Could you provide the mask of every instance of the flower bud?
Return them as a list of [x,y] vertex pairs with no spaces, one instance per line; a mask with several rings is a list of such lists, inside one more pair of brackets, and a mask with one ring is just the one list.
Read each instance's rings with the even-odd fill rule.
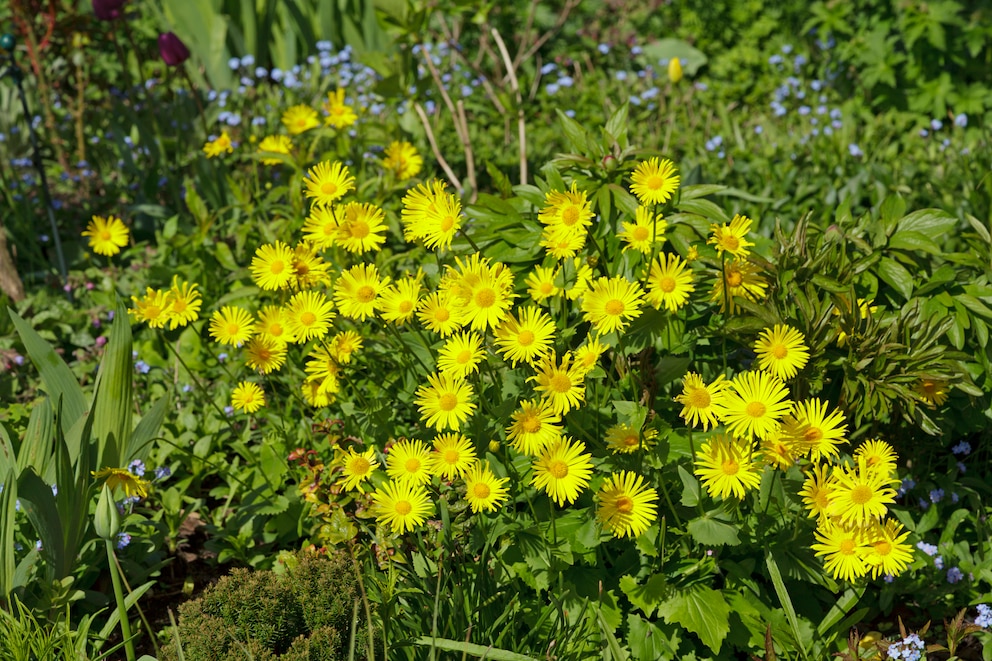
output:
[[173,32],[167,32],[158,36],[158,44],[161,56],[164,62],[169,66],[175,67],[180,65],[189,58],[190,52],[183,42]]
[[120,529],[120,515],[113,497],[112,491],[108,485],[104,484],[100,496],[94,517],[94,527],[98,536],[103,539],[115,539]]
[[683,72],[681,62],[678,57],[673,57],[668,64],[668,76],[670,81],[674,84],[678,83],[683,78]]
[[92,0],[92,4],[94,13],[100,20],[108,21],[112,21],[122,17],[123,13],[123,6],[126,0]]

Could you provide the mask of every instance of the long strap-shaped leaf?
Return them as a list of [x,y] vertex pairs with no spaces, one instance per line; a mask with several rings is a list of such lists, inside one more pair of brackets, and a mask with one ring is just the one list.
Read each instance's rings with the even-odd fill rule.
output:
[[128,445],[132,432],[132,402],[133,378],[132,337],[128,313],[122,302],[118,300],[114,321],[105,353],[100,364],[92,410],[93,425],[91,440],[97,444],[96,468],[119,467],[122,459],[122,450]]

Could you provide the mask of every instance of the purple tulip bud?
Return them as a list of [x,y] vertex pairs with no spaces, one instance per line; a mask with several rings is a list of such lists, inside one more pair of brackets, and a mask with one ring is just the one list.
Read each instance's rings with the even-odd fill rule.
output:
[[179,66],[189,58],[190,54],[188,49],[178,36],[171,32],[167,32],[158,36],[158,42],[160,53],[162,58],[168,66]]
[[112,21],[122,17],[125,0],[92,0],[93,11],[99,20]]

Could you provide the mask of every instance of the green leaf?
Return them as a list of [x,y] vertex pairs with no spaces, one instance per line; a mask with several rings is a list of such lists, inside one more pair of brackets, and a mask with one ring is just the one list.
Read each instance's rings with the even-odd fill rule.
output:
[[14,548],[14,536],[16,525],[16,514],[15,505],[18,495],[16,475],[12,465],[3,474],[3,489],[0,493],[0,548],[4,549],[0,563],[0,597],[7,597],[14,586],[14,578],[16,570]]
[[50,485],[46,484],[32,469],[26,469],[19,477],[17,487],[18,496],[30,521],[42,543],[42,555],[49,560],[53,578],[59,579],[68,574],[75,559],[75,555],[71,558],[66,558],[65,539],[63,532],[63,522],[56,506],[56,500]]
[[589,151],[589,144],[587,132],[579,123],[565,115],[561,109],[556,110],[567,140],[572,151],[585,156]]
[[700,501],[700,488],[698,480],[691,474],[681,466],[678,466],[678,472],[683,484],[683,491],[681,500],[681,504],[688,507],[695,507]]
[[644,612],[647,617],[651,617],[655,610],[665,599],[670,591],[665,574],[654,574],[642,585],[637,583],[637,579],[629,575],[623,576],[620,580],[620,588],[634,606]]
[[86,413],[87,401],[82,389],[66,364],[55,352],[50,345],[37,334],[14,310],[9,309],[10,316],[32,362],[39,371],[45,388],[54,404],[61,402],[62,420],[62,428],[65,433]]
[[697,542],[706,546],[728,545],[733,546],[740,544],[737,527],[709,516],[713,513],[707,513],[707,516],[694,519],[687,526],[688,531]]
[[884,256],[879,263],[878,271],[879,277],[907,300],[911,297],[913,288],[913,280],[912,276],[907,269],[897,262],[892,259]]
[[129,463],[135,459],[143,459],[147,456],[149,444],[156,436],[168,409],[169,398],[167,395],[158,399],[155,403],[141,418],[130,437],[127,447],[122,449],[121,456],[125,464]]
[[803,658],[807,658],[807,654],[800,629],[797,616],[789,594],[786,588],[778,565],[770,550],[766,555],[766,563],[773,585],[785,612],[796,641],[801,646],[800,649]]
[[436,649],[461,653],[489,661],[539,661],[533,657],[506,650],[465,642],[441,638],[433,638],[429,636],[422,636],[414,641],[415,645]]
[[98,469],[106,467],[121,467],[122,451],[132,434],[132,400],[133,376],[132,337],[128,312],[122,301],[118,300],[114,321],[105,353],[102,359],[97,377],[92,413],[93,422],[91,438],[97,443],[96,465]]
[[697,584],[687,589],[674,592],[671,598],[659,605],[658,612],[667,621],[681,626],[698,636],[703,643],[715,654],[719,653],[721,646],[729,631],[729,622],[730,608],[724,596],[719,592],[708,587]]
[[679,58],[685,75],[694,76],[698,70],[707,63],[708,59],[705,54],[682,39],[672,38],[665,38],[646,44],[643,48],[643,57],[653,63],[662,60],[670,60],[675,57]]
[[677,629],[669,639],[659,627],[641,617],[635,613],[631,613],[627,619],[630,634],[627,641],[634,659],[638,661],[656,661],[660,659],[673,659],[678,657],[678,649],[680,641]]
[[897,226],[897,232],[908,231],[918,232],[930,238],[935,239],[952,230],[958,224],[958,219],[947,212],[939,209],[930,208],[916,211],[907,215],[900,220]]
[[936,246],[931,238],[918,231],[898,231],[890,237],[888,244],[889,249],[898,249],[910,251],[919,251],[926,252],[930,254],[940,254],[940,249]]

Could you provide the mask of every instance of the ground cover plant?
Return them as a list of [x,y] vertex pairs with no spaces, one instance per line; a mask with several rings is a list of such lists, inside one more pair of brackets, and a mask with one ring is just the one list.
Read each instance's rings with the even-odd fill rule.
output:
[[[841,23],[831,7],[775,6],[779,21],[747,21],[761,3],[714,5],[711,16],[674,3],[657,12],[584,3],[476,8],[403,4],[351,7],[356,23],[332,33],[319,2],[253,13],[238,3],[17,4],[6,10],[18,35],[3,46],[25,73],[27,113],[15,94],[0,98],[5,210],[0,260],[8,312],[0,320],[0,476],[4,657],[138,658],[714,658],[989,658],[989,324],[992,298],[985,88],[967,65],[946,68],[958,87],[938,102],[905,81],[929,65],[912,11],[878,2],[879,24]],[[906,49],[892,80],[879,77],[851,44],[861,39]],[[938,24],[965,26],[972,57],[988,51],[979,20],[959,3],[945,3]],[[746,22],[760,47],[728,42],[722,26]],[[961,59],[931,25],[925,39],[945,57]],[[44,140],[40,177],[31,136]],[[198,601],[178,604],[229,572]],[[729,73],[742,66],[756,74],[745,84]],[[221,25],[217,51],[204,35]]]

